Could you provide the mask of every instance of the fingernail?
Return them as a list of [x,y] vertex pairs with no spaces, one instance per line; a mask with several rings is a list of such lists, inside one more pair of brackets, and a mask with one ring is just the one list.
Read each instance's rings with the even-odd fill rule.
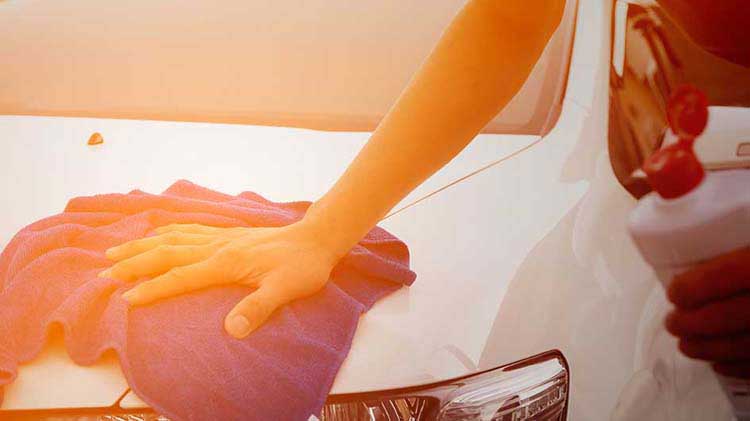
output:
[[111,268],[100,272],[98,275],[98,277],[103,278],[111,278],[112,273],[111,272]]
[[241,338],[245,336],[250,333],[250,324],[248,320],[245,316],[240,315],[236,315],[229,319],[226,324],[226,328],[229,333],[236,338]]
[[135,290],[131,289],[122,294],[122,298],[130,303],[132,303],[136,297],[136,295],[137,295]]
[[105,251],[105,255],[108,259],[112,259],[115,255],[117,250],[117,247],[113,247],[111,248],[110,248]]

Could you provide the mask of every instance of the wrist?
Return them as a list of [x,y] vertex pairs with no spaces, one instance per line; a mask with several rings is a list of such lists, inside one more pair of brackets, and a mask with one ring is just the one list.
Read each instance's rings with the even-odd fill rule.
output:
[[328,212],[316,203],[309,208],[305,215],[297,224],[304,235],[324,249],[337,261],[348,253],[364,235],[349,227],[346,221],[339,220],[334,216],[332,212]]

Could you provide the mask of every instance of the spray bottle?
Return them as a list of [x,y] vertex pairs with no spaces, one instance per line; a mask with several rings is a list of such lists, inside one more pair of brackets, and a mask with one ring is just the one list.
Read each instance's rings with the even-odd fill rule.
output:
[[[672,130],[680,140],[658,151],[645,161],[643,168],[654,191],[643,197],[630,216],[629,231],[644,259],[654,268],[658,278],[666,289],[674,276],[687,270],[701,262],[734,250],[750,246],[750,170],[746,169],[706,172],[693,151],[693,142],[705,129],[708,119],[708,102],[706,96],[696,88],[686,85],[676,90],[668,105],[668,119]],[[750,380],[735,379],[719,375],[719,380],[731,403],[737,420],[750,420]]]

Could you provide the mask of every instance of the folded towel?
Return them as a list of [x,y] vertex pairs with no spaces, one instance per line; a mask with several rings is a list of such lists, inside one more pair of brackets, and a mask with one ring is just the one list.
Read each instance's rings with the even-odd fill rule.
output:
[[62,213],[28,225],[12,239],[0,257],[0,388],[14,380],[18,364],[32,360],[43,348],[50,325],[56,323],[62,327],[68,352],[76,364],[92,364],[108,349],[116,351],[126,379],[138,396],[160,413],[175,420],[307,420],[311,414],[319,414],[339,368],[349,350],[359,316],[382,297],[415,280],[415,275],[409,268],[407,246],[379,227],[372,230],[333,270],[330,282],[317,294],[282,307],[260,328],[241,341],[230,337],[223,329],[223,319],[238,301],[253,290],[240,285],[211,288],[160,301],[148,306],[128,308],[121,294],[133,284],[96,277],[99,272],[112,264],[104,257],[104,249],[147,235],[156,227],[172,223],[197,223],[215,226],[282,226],[300,219],[310,203],[273,203],[252,192],[232,196],[209,190],[186,181],[178,181],[159,196],[140,192],[73,198]]

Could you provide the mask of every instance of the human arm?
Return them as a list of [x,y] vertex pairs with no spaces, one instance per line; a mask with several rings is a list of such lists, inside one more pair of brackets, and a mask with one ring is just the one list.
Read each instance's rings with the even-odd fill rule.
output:
[[369,141],[343,175],[328,192],[312,206],[305,219],[327,233],[328,245],[339,254],[345,253],[363,236],[395,205],[413,189],[455,157],[476,135],[512,98],[521,88],[561,19],[565,3],[561,0],[505,1],[482,0],[469,2],[446,30],[438,44],[373,134]]
[[279,306],[313,293],[324,286],[332,268],[390,209],[418,185],[457,155],[473,138],[519,91],[561,20],[565,0],[470,0],[446,29],[440,41],[355,159],[331,189],[311,206],[302,220],[286,227],[257,229],[249,228],[221,229],[197,226],[173,226],[160,229],[157,238],[126,244],[108,252],[108,256],[119,263],[101,275],[131,281],[140,276],[156,276],[134,288],[124,296],[133,305],[146,304],[158,299],[208,286],[236,282],[258,288],[231,311],[225,320],[225,329],[236,337],[244,337],[257,327]]

